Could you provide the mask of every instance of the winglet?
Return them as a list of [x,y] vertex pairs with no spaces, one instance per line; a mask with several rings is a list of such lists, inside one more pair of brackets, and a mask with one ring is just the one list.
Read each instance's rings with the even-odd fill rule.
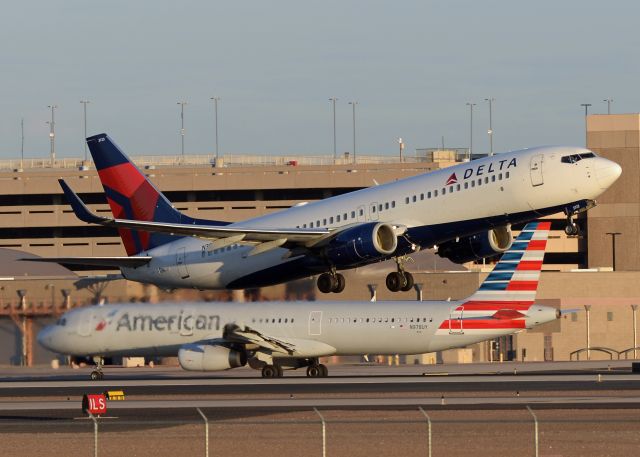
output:
[[89,209],[79,197],[67,184],[63,179],[59,179],[58,181],[64,193],[76,216],[81,220],[88,223],[103,224],[110,220],[99,216],[90,211]]

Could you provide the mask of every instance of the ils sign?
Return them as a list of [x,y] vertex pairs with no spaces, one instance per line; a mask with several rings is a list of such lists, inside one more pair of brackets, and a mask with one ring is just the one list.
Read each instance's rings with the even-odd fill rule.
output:
[[101,394],[89,395],[85,394],[83,397],[82,406],[83,412],[87,413],[91,413],[93,415],[102,415],[106,414],[107,410],[107,404],[105,395]]

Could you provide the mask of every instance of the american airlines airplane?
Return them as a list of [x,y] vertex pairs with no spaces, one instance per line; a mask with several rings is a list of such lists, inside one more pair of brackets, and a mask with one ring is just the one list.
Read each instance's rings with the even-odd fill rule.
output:
[[345,286],[345,278],[339,271],[394,258],[398,267],[385,278],[387,286],[391,291],[411,290],[414,278],[403,266],[409,255],[422,249],[437,246],[439,255],[458,263],[484,258],[505,252],[512,244],[511,224],[525,222],[563,211],[567,217],[567,234],[579,233],[572,216],[595,206],[595,201],[621,174],[621,166],[586,149],[577,147],[540,147],[499,154],[432,172],[294,207],[264,216],[233,223],[196,219],[178,212],[105,133],[87,138],[87,142],[113,214],[113,218],[99,216],[91,212],[64,181],[59,181],[77,217],[86,222],[119,229],[128,257],[64,257],[23,260],[53,261],[61,263],[119,267],[124,277],[130,280],[154,284],[162,288],[235,289],[266,286],[318,274],[317,286],[322,293],[341,292]]
[[65,313],[56,323],[43,329],[38,336],[38,342],[50,351],[77,356],[93,356],[99,366],[91,375],[92,379],[102,379],[102,358],[108,356],[177,356],[182,369],[194,371],[219,371],[248,365],[262,371],[263,378],[283,376],[283,369],[307,368],[307,377],[327,376],[327,367],[319,363],[319,357],[339,355],[386,354],[417,354],[455,348],[518,332],[560,318],[560,310],[534,303],[550,226],[549,222],[528,223],[475,294],[461,301],[320,302],[133,304],[108,305],[80,308]]

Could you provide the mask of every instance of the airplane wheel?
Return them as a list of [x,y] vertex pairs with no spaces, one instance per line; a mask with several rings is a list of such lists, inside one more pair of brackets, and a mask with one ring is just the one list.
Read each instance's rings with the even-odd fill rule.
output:
[[103,373],[99,371],[95,370],[93,371],[92,371],[90,375],[90,379],[94,381],[103,379]]
[[323,273],[318,277],[317,282],[317,286],[321,293],[329,293],[334,290],[336,286],[336,282],[335,278],[331,275],[327,273]]
[[406,283],[402,288],[401,286],[401,290],[406,292],[412,289],[414,285],[414,279],[412,274],[408,272],[405,272],[404,275]]
[[393,292],[397,292],[400,290],[401,286],[401,277],[399,273],[397,272],[392,272],[387,275],[386,280],[386,285],[389,290]]
[[310,377],[319,377],[321,376],[321,372],[320,365],[312,365],[307,368],[307,376]]
[[566,235],[569,236],[576,236],[579,234],[580,230],[578,225],[574,223],[571,224],[566,226],[564,230]]
[[318,367],[320,371],[320,377],[327,377],[328,375],[328,368],[323,364],[319,364]]
[[265,378],[273,378],[277,376],[277,368],[272,365],[265,365],[262,369],[262,377]]
[[333,290],[334,293],[340,293],[344,290],[346,285],[346,281],[343,275],[339,273],[338,272],[335,276],[335,280],[336,284],[335,288]]

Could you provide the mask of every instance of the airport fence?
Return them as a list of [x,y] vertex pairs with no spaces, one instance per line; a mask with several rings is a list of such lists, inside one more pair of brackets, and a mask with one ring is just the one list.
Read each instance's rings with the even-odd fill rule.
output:
[[536,404],[525,408],[469,410],[419,407],[399,410],[387,409],[308,409],[277,411],[260,409],[248,410],[201,408],[144,410],[140,411],[116,410],[104,417],[94,418],[78,413],[76,417],[26,415],[0,416],[0,456],[154,456],[259,456],[263,457],[312,456],[347,456],[351,457],[390,456],[475,456],[573,456],[636,455],[640,446],[640,417],[637,409],[547,409]]

